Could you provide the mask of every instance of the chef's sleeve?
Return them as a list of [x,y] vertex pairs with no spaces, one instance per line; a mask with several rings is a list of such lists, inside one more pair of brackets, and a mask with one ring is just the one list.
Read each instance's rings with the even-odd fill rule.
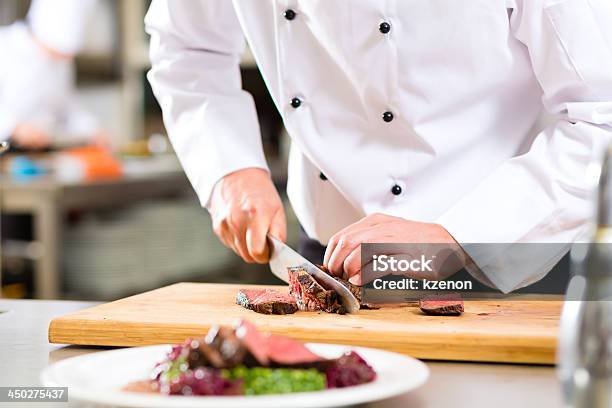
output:
[[[554,115],[556,120],[537,135],[528,151],[505,162],[472,191],[461,199],[438,220],[463,247],[475,263],[467,269],[478,279],[496,287],[506,293],[530,284],[544,277],[569,248],[569,243],[580,239],[588,228],[588,221],[593,214],[593,177],[589,176],[592,163],[598,163],[612,135],[612,3],[606,0],[515,0],[510,16],[510,30],[517,39],[524,44],[543,92],[542,101],[547,111]],[[482,243],[535,243],[514,252],[511,247],[492,256]],[[502,246],[491,244],[490,249],[497,251]],[[540,245],[536,243],[559,243],[563,245]]]
[[150,55],[153,65],[147,77],[162,108],[165,126],[178,157],[203,206],[207,206],[213,188],[217,181],[231,172],[250,167],[268,169],[264,156],[256,110],[251,95],[242,90],[239,63],[245,42],[231,0],[199,1],[153,0],[145,20],[146,30],[151,36]]

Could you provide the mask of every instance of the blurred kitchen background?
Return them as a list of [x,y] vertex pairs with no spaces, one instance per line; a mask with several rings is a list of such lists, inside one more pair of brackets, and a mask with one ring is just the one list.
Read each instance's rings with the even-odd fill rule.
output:
[[[213,232],[209,215],[200,205],[177,160],[166,136],[160,111],[145,76],[149,68],[148,39],[144,31],[143,19],[149,4],[147,0],[98,0],[85,26],[84,41],[74,60],[75,84],[74,103],[96,119],[98,124],[96,136],[81,142],[78,138],[64,138],[56,128],[50,145],[34,148],[14,147],[0,157],[1,267],[1,297],[109,300],[179,281],[275,283],[266,265],[248,265],[220,244]],[[283,195],[285,190],[288,141],[280,118],[247,49],[241,63],[244,87],[255,97],[266,152],[275,182]],[[0,0],[0,25],[7,26],[27,17],[30,0]],[[298,230],[297,223],[287,202],[289,243],[296,244]],[[99,135],[110,151],[99,146]],[[5,47],[0,37],[0,51]],[[40,85],[32,82],[31,90]],[[88,147],[94,140],[98,145]]]

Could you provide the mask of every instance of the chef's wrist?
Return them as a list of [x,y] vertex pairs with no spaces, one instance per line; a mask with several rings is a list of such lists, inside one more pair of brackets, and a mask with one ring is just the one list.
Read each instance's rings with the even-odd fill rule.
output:
[[257,167],[253,166],[234,170],[226,174],[219,179],[215,184],[212,191],[213,196],[220,190],[224,183],[227,183],[239,179],[249,179],[247,178],[266,176],[272,182],[271,172],[266,168]]
[[225,183],[231,182],[231,179],[244,178],[250,178],[256,171],[260,177],[264,173],[272,183],[272,178],[268,168],[253,166],[251,167],[246,167],[231,171],[221,177],[214,183],[208,200],[205,207],[209,212],[215,201],[222,199],[221,193]]
[[478,281],[486,286],[493,288],[498,288],[489,278],[458,241],[448,230],[447,228],[440,224],[436,224],[441,228],[447,233],[449,237],[453,239],[457,247],[457,251],[456,252],[460,259],[463,268],[474,278]]
[[468,253],[465,251],[461,245],[455,238],[444,226],[440,224],[436,224],[443,232],[443,233],[447,235],[455,253],[458,257],[460,261],[462,267],[468,267],[474,263]]

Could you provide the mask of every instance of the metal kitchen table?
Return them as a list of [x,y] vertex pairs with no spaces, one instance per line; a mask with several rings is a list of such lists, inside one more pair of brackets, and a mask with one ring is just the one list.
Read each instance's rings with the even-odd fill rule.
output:
[[[368,405],[372,408],[411,407],[460,407],[467,406],[471,408],[536,407],[561,407],[560,390],[553,367],[545,366],[440,362],[426,362],[431,371],[431,376],[426,385],[413,392],[400,397]],[[91,302],[45,301],[36,300],[0,300],[0,311],[6,311],[0,314],[0,386],[40,386],[39,373],[49,363],[73,356],[88,353],[98,352],[104,348],[93,348],[51,345],[47,340],[47,328],[51,318],[76,310],[95,305]],[[40,403],[35,406],[65,406],[65,404],[46,404]],[[16,402],[15,407],[23,406]]]
[[52,177],[44,176],[21,182],[5,177],[0,179],[0,210],[7,213],[28,213],[33,215],[34,239],[42,250],[35,261],[34,274],[35,296],[40,299],[59,299],[61,284],[61,277],[59,272],[61,259],[60,249],[62,240],[63,217],[67,209],[88,209],[111,208],[149,199],[187,194],[192,191],[182,170],[177,167],[176,171],[135,176],[125,176],[119,179],[106,181],[87,181],[72,183],[62,182]]

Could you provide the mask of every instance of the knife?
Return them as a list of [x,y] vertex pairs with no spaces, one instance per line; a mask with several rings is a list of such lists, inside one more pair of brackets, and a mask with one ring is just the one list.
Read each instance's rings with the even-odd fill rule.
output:
[[283,242],[268,234],[268,240],[270,252],[270,258],[269,262],[270,268],[273,274],[285,282],[289,283],[287,267],[302,267],[319,282],[325,287],[329,289],[333,289],[340,297],[342,304],[348,313],[356,313],[360,308],[360,303],[350,291],[349,289],[329,275],[310,262]]

